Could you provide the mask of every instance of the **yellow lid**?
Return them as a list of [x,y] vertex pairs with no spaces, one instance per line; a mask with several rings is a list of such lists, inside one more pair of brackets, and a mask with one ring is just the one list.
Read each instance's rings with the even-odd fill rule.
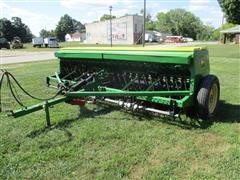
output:
[[198,50],[205,49],[201,47],[172,47],[174,48],[168,47],[68,47],[66,48],[62,48],[62,50],[92,50],[96,51],[100,50],[107,51],[162,51],[185,52],[192,52]]

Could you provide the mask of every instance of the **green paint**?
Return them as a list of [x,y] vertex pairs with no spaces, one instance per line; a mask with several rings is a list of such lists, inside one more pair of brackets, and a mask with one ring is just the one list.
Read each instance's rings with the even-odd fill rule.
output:
[[66,94],[67,97],[77,98],[93,96],[101,97],[104,96],[182,96],[189,95],[190,92],[188,91],[118,91],[114,92],[112,91],[108,92],[108,91],[103,92],[93,91],[82,91],[80,92],[71,92]]
[[[46,108],[46,102],[43,102],[26,108],[24,108],[11,112],[11,114],[8,114],[16,118],[19,117],[35,112],[40,110],[45,109],[46,112],[45,106]],[[67,97],[61,97],[61,98],[49,100],[47,103],[47,107],[55,105],[66,101],[67,99]]]
[[82,50],[84,51],[76,50],[60,50],[55,53],[55,56],[61,59],[62,58],[66,58],[70,59],[71,58],[76,58],[81,61],[81,58],[86,59],[103,60],[113,60],[128,61],[149,62],[161,63],[172,64],[188,64],[192,61],[190,61],[193,54],[192,52],[158,52],[152,51],[154,52],[145,51],[147,52],[141,51],[90,51]]

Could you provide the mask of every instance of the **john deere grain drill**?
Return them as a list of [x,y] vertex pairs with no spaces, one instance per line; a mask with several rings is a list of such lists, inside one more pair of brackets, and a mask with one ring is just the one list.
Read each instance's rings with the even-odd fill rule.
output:
[[58,72],[51,76],[47,77],[47,85],[58,89],[59,94],[63,95],[62,97],[49,100],[34,106],[13,111],[11,115],[18,117],[45,108],[48,125],[50,124],[48,107],[61,102],[65,102],[72,105],[78,105],[83,106],[85,103],[90,101],[106,103],[112,105],[118,106],[127,110],[142,113],[146,112],[157,113],[169,116],[176,117],[183,112],[189,115],[194,115],[203,119],[211,118],[216,112],[220,91],[218,78],[214,75],[210,74],[208,51],[203,48],[198,47],[194,48],[177,48],[173,49],[145,48],[66,48],[56,52],[55,55],[58,59],[60,65]]

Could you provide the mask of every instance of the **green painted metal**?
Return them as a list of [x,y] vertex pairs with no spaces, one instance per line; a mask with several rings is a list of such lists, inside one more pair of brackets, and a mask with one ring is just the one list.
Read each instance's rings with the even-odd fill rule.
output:
[[186,107],[188,103],[189,104],[191,103],[189,102],[191,99],[191,95],[187,95],[185,96],[183,97],[185,98],[179,99],[170,98],[164,97],[159,97],[155,96],[151,97],[137,97],[138,100],[141,100],[145,101],[152,102],[165,105],[169,105],[170,106],[172,101],[175,101],[177,106],[177,107],[182,108]]
[[26,108],[19,109],[15,111],[13,111],[8,115],[10,115],[16,118],[19,117],[35,112],[43,109],[44,109],[46,113],[47,112],[45,108],[51,106],[64,102],[68,101],[67,100],[67,97],[63,97],[55,99],[54,99],[47,101],[47,105],[46,107],[46,102],[43,102]]
[[78,91],[76,92],[70,92],[66,94],[67,97],[71,97],[80,98],[84,97],[95,96],[99,97],[106,96],[112,97],[117,96],[153,96],[182,96],[189,95],[190,93],[190,91],[115,91],[117,92],[109,91],[100,91],[102,92],[96,91],[82,91],[78,92]]
[[65,50],[60,50],[55,53],[55,56],[59,58],[69,58],[67,59],[73,58],[72,60],[74,59],[81,60],[81,58],[99,60],[113,60],[128,61],[149,62],[161,63],[172,64],[190,64],[193,53],[191,52],[174,52],[176,53],[170,52],[154,52],[156,51],[151,52],[131,51],[95,51]]
[[[182,69],[181,65],[187,66],[190,73],[190,84],[189,93],[184,95],[182,99],[178,99],[177,102],[178,107],[185,107],[194,105],[195,94],[197,90],[200,79],[209,73],[209,68],[208,51],[204,48],[197,47],[189,48],[182,48],[171,48],[167,49],[151,48],[69,48],[58,51],[55,55],[61,60],[68,61],[79,61],[79,63],[88,59],[96,63],[96,65],[100,62],[109,62],[117,64],[124,61],[128,62],[145,63],[141,66],[148,66],[147,62],[148,63],[167,64],[171,65],[178,64]],[[142,93],[138,91],[135,95],[134,92],[128,92],[130,96],[138,96],[137,99],[168,105],[169,105],[172,98],[163,97],[164,92],[156,95],[150,93],[144,97],[140,97],[137,93]],[[104,96],[104,92],[92,91],[98,96]],[[113,90],[123,97],[124,92]],[[123,87],[124,91],[134,80]],[[154,83],[152,83],[145,93],[147,94]],[[73,93],[74,96],[78,93]],[[84,91],[85,95],[88,93]],[[168,96],[175,96],[173,94]],[[115,95],[114,93],[111,95]]]
[[[51,81],[57,83],[59,83],[59,79],[54,75],[55,76],[48,76],[47,78]],[[76,82],[77,81],[72,81],[64,79],[61,79],[62,82],[69,82],[71,84],[75,84]],[[59,78],[59,75],[58,76]]]
[[61,83],[62,82],[57,72],[56,71],[55,76],[56,78],[58,83]]
[[[139,100],[143,100],[145,101],[157,103],[167,105],[171,105],[171,101],[175,101],[177,106],[177,107],[181,108],[185,107],[190,100],[190,98],[192,94],[190,91],[187,91],[186,94],[183,95],[181,91],[176,91],[176,93],[174,95],[178,96],[183,96],[185,97],[181,99],[177,99],[166,97],[163,96],[169,96],[167,95],[161,95],[161,97],[156,95],[156,94],[153,96],[142,96],[140,95],[136,98]],[[108,92],[124,93],[125,91],[117,89],[104,87],[99,87],[100,90],[103,89]],[[169,91],[165,91],[167,92],[174,93],[170,91]],[[171,96],[173,96],[173,95],[172,93]],[[159,91],[162,92],[164,91]],[[154,92],[156,92],[155,90]]]

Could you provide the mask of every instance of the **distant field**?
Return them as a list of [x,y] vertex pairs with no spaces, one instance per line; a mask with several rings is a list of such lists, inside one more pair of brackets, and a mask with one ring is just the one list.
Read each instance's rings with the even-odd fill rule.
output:
[[[51,119],[54,124],[53,128],[45,128],[45,117],[43,112],[37,112],[27,116],[15,119],[0,114],[0,179],[119,179],[123,178],[128,179],[232,179],[239,180],[240,174],[240,50],[238,45],[208,45],[211,67],[211,72],[219,77],[221,86],[220,109],[212,124],[207,123],[199,124],[183,116],[182,121],[157,117],[151,118],[135,116],[115,109],[98,106],[90,105],[80,113],[79,108],[63,104],[58,105],[51,109]],[[56,60],[50,60],[44,62],[15,64],[6,66],[19,80],[23,86],[37,96],[46,97],[54,94],[55,90],[46,88],[45,83],[45,77],[57,71],[58,65]],[[4,89],[4,107],[11,107],[17,109],[16,105]],[[25,103],[29,105],[39,102],[21,96]]]

